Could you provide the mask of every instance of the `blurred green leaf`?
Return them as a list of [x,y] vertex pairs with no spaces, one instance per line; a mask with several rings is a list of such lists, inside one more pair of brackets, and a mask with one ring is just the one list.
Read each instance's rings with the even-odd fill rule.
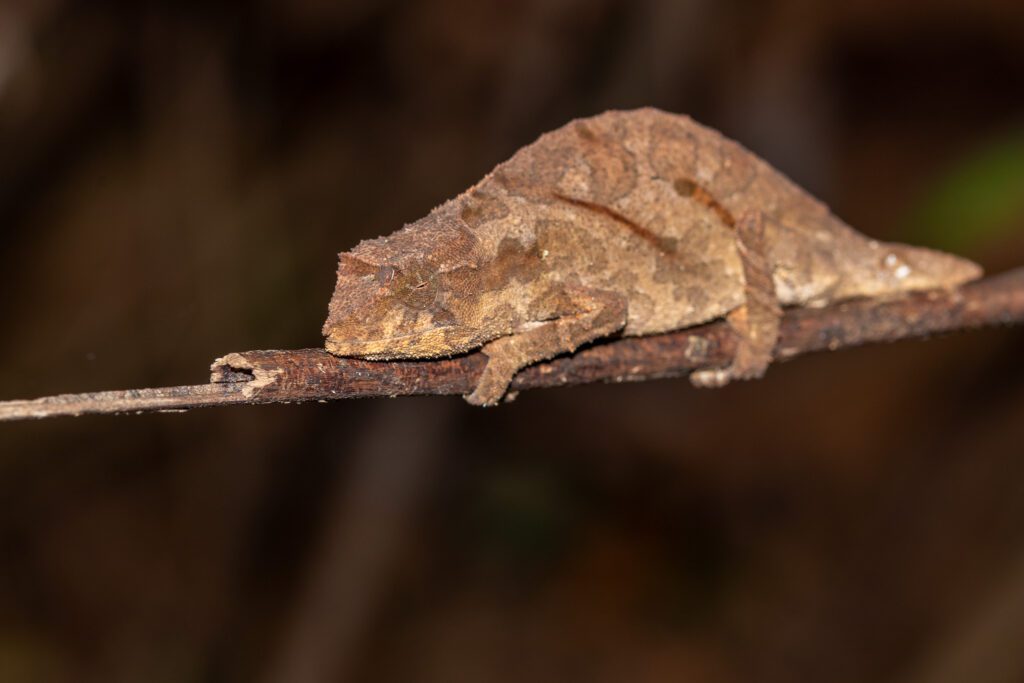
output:
[[1024,214],[1024,127],[993,141],[967,157],[954,167],[929,190],[912,217],[911,232],[913,241],[961,253],[976,252],[1010,232],[1015,224],[1014,218]]

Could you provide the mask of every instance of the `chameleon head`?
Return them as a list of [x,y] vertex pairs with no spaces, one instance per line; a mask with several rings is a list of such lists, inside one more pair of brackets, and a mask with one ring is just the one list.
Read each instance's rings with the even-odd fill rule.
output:
[[337,285],[329,307],[329,314],[323,330],[327,350],[336,355],[375,359],[426,358],[455,353],[470,348],[473,336],[471,328],[461,324],[452,309],[454,302],[445,277],[425,259],[417,258],[402,261],[377,263],[346,253],[340,256]]

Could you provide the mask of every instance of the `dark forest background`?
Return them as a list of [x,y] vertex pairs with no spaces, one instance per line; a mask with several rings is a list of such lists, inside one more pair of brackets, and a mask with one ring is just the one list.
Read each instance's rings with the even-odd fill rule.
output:
[[[1024,335],[1009,328],[819,355],[771,368],[765,380],[698,392],[682,380],[527,392],[499,410],[475,410],[456,398],[387,399],[14,423],[0,427],[0,679],[7,681],[922,681],[1024,681]],[[841,217],[872,236],[956,250],[994,271],[1024,263],[1024,5],[1017,0],[820,2],[816,0],[438,0],[433,2],[278,0],[244,3],[1,0],[0,28],[0,399],[99,389],[202,383],[211,360],[233,350],[318,347],[338,252],[420,217],[544,131],[600,110],[650,105],[689,114],[737,139],[828,202]]]

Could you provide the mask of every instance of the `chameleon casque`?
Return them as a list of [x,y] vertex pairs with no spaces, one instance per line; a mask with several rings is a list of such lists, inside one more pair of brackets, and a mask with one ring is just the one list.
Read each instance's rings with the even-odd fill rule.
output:
[[337,285],[323,330],[328,351],[336,355],[386,360],[435,358],[480,348],[489,360],[468,402],[487,405],[499,402],[519,369],[604,337],[657,334],[724,318],[738,335],[737,353],[728,367],[694,372],[690,381],[699,386],[720,386],[733,379],[759,378],[771,361],[783,306],[816,307],[855,297],[888,297],[915,290],[956,287],[981,275],[981,269],[970,261],[934,250],[875,241],[848,227],[822,204],[745,148],[687,117],[649,108],[576,120],[526,146],[468,190],[392,235],[365,241],[340,256]]

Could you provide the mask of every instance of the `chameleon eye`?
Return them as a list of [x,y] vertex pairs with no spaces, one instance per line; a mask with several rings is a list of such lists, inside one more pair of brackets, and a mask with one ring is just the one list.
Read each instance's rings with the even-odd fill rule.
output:
[[437,299],[437,288],[436,279],[431,276],[426,277],[409,274],[396,281],[395,292],[397,297],[406,305],[415,310],[422,310],[431,307]]

